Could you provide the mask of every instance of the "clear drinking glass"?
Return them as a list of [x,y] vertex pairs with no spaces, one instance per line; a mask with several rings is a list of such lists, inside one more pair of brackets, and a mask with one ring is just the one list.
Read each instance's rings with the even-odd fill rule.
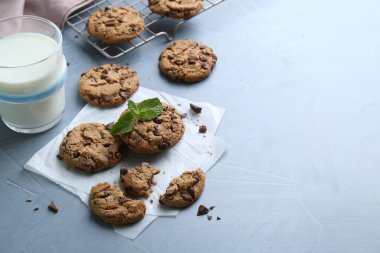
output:
[[50,21],[40,17],[32,16],[19,16],[2,19],[0,21],[0,112],[3,122],[11,129],[17,132],[26,133],[35,133],[44,131],[54,126],[62,117],[65,105],[65,93],[64,86],[67,69],[65,58],[62,51],[62,35],[58,27]]

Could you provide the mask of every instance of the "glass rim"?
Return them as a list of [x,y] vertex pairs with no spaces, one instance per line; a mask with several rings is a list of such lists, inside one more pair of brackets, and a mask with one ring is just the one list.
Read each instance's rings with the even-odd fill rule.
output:
[[58,36],[58,41],[56,49],[49,55],[46,57],[33,63],[28,64],[24,65],[14,66],[1,66],[0,64],[0,68],[4,68],[11,69],[26,67],[34,65],[45,61],[52,57],[59,51],[62,46],[62,35],[60,30],[54,23],[47,19],[38,16],[28,15],[21,15],[17,16],[14,16],[1,19],[0,18],[0,23],[11,20],[22,19],[28,19],[40,21],[48,25],[54,29],[57,32]]

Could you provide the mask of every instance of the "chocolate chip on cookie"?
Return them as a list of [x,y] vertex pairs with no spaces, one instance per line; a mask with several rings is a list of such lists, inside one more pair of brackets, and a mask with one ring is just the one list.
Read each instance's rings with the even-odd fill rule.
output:
[[133,129],[130,133],[121,135],[119,136],[122,140],[130,149],[140,153],[155,153],[166,150],[176,144],[182,137],[185,131],[185,127],[181,117],[172,106],[163,103],[164,111],[153,120],[141,122],[140,121],[136,122]]
[[197,82],[202,80],[209,76],[217,60],[217,58],[212,49],[201,43],[191,40],[178,40],[165,48],[162,52],[159,58],[159,65],[160,69],[165,75],[174,80],[177,80],[189,83]]
[[143,32],[144,28],[144,21],[139,12],[130,7],[122,6],[112,6],[102,9],[98,10],[90,16],[88,20],[86,25],[88,33],[94,37],[106,43],[111,44],[116,44],[126,42],[131,40],[137,37]]
[[91,173],[97,172],[114,166],[122,157],[121,152],[122,143],[118,137],[112,136],[110,132],[106,129],[105,125],[97,123],[86,123],[77,126],[67,133],[60,144],[59,153],[65,163],[71,167],[78,170]]
[[181,208],[187,207],[197,200],[200,196],[204,188],[205,182],[205,175],[202,169],[198,168],[198,169],[191,171],[187,171],[183,173],[179,176],[173,179],[170,183],[165,193],[159,197],[160,203],[170,207]]
[[122,168],[120,171],[120,178],[124,185],[127,194],[136,197],[149,197],[150,193],[151,193],[150,188],[153,183],[153,177],[161,171],[157,168],[152,166],[145,162],[143,162],[132,169],[128,169]]
[[106,107],[110,107],[117,106],[124,103],[132,94],[136,92],[139,87],[139,81],[136,72],[132,71],[129,67],[125,67],[114,64],[106,64],[98,67],[95,67],[82,74],[79,81],[79,92],[81,96],[85,101],[97,106]]
[[188,19],[192,17],[198,13],[202,9],[204,2],[203,0],[149,0],[149,7],[153,13],[164,15],[176,19]]
[[144,217],[146,211],[146,207],[143,201],[130,199],[124,196],[118,185],[111,186],[110,184],[106,183],[100,183],[92,187],[90,194],[90,209],[106,223],[117,224],[126,224],[136,222],[140,220]]

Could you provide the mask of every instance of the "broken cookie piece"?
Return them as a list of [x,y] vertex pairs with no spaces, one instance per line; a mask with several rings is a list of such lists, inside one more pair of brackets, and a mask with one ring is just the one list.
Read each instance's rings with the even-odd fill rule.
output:
[[125,188],[127,194],[136,197],[149,197],[151,192],[150,188],[153,184],[153,177],[161,171],[157,168],[152,166],[145,162],[141,163],[132,169],[127,169],[124,167],[121,168],[120,173],[120,178]]
[[187,207],[196,201],[200,196],[204,188],[205,182],[205,175],[202,169],[198,168],[198,169],[191,171],[187,171],[183,173],[179,176],[173,179],[166,190],[165,194],[160,196],[160,203],[170,207],[181,208]]
[[90,209],[106,223],[117,224],[126,224],[136,222],[142,219],[146,212],[146,207],[143,201],[130,199],[124,196],[118,185],[111,186],[109,183],[100,183],[92,187],[90,194]]

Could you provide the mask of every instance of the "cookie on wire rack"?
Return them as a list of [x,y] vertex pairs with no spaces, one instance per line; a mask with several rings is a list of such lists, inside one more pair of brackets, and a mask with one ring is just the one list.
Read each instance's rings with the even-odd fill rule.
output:
[[88,20],[86,26],[88,33],[92,36],[108,44],[117,44],[130,41],[140,35],[144,30],[144,21],[139,12],[134,9],[130,7],[122,6],[111,6],[104,9],[100,9],[91,15]]
[[202,8],[204,4],[204,0],[149,0],[149,7],[153,13],[160,14],[171,18],[178,19],[188,19],[196,15]]

